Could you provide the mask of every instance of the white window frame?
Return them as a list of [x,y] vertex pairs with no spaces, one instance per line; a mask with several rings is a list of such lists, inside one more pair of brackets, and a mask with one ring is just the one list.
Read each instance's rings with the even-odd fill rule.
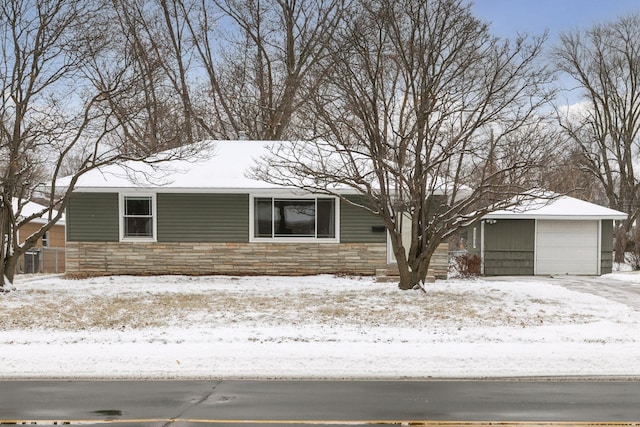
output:
[[[119,198],[119,230],[120,242],[157,242],[157,210],[156,193],[120,193]],[[133,236],[125,237],[124,223],[125,201],[127,197],[134,198],[150,198],[152,206],[152,237],[137,237]]]
[[[291,243],[340,243],[340,198],[328,195],[310,195],[288,194],[276,194],[270,193],[268,194],[251,194],[249,198],[249,242],[256,242]],[[331,238],[305,237],[255,237],[255,200],[261,198],[307,200],[327,199],[334,199],[334,211],[335,237]]]
[[473,249],[477,249],[477,226],[474,226],[472,230],[472,247]]
[[43,249],[44,248],[48,248],[50,245],[50,235],[49,231],[46,231],[43,235],[41,239]]

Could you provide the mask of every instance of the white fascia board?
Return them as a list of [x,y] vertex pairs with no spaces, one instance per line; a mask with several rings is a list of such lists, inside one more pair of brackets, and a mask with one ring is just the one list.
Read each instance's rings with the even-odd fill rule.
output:
[[[191,193],[214,194],[220,193],[231,194],[293,194],[322,195],[327,193],[313,192],[296,188],[276,187],[240,188],[207,188],[203,187],[191,188],[163,187],[79,187],[73,190],[78,193],[147,193],[151,192],[156,193]],[[358,195],[362,193],[348,189],[343,190],[335,190],[335,194],[346,195]]]
[[481,218],[485,220],[487,219],[504,220],[523,220],[527,219],[540,220],[624,220],[628,218],[626,214],[596,215],[548,215],[506,214],[488,214]]

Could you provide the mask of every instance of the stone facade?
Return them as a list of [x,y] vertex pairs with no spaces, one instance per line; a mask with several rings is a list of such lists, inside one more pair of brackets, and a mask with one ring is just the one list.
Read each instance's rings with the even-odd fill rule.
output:
[[291,275],[338,274],[373,275],[377,269],[386,267],[386,243],[343,243],[339,244],[323,243],[127,243],[107,242],[67,242],[66,255],[66,267],[69,274],[105,275],[116,274],[150,275],[161,274],[178,274],[201,275],[209,274],[244,275]]

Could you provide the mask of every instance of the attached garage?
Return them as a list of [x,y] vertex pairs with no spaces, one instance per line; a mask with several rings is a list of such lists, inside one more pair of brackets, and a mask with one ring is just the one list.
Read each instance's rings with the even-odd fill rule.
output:
[[532,201],[511,210],[496,211],[486,216],[470,230],[469,251],[482,257],[482,272],[486,275],[598,275],[611,272],[613,261],[613,239],[614,221],[626,219],[627,214],[567,196],[558,196],[557,198]]

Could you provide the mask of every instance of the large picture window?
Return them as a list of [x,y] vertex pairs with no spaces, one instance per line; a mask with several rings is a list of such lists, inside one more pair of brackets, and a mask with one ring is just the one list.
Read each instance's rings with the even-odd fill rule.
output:
[[154,227],[154,197],[150,196],[128,196],[124,195],[121,200],[122,205],[121,234],[123,240],[151,240],[155,238]]
[[290,239],[336,239],[336,198],[288,198],[266,197],[255,197],[253,201],[253,238]]

